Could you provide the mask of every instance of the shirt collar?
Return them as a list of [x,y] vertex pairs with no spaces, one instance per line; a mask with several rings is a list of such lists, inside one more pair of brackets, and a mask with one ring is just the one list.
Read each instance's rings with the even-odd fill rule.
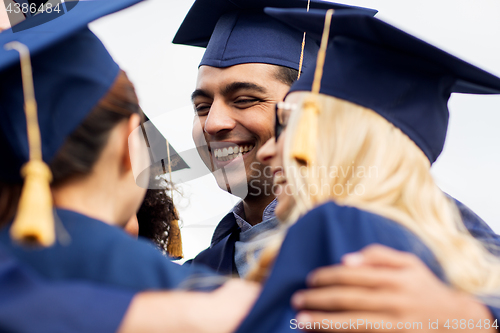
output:
[[[236,220],[236,222],[241,229],[241,232],[249,231],[253,226],[249,224],[246,220],[241,217],[244,216],[244,210],[243,201],[241,201],[233,207],[232,212]],[[274,213],[277,203],[277,199],[274,199],[264,210],[262,220],[264,222],[275,217]]]

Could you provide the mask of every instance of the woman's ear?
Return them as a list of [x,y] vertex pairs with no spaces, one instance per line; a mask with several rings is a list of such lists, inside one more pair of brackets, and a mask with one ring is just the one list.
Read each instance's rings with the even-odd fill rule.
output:
[[[132,171],[136,183],[139,175],[149,167],[150,163],[149,153],[141,126],[141,119],[138,114],[134,114],[127,120],[126,131],[127,137],[124,143],[127,146],[123,158],[123,168],[127,171]],[[149,179],[149,176],[145,177],[141,176],[141,179]],[[136,185],[143,187],[140,183]],[[144,188],[148,188],[146,183]]]

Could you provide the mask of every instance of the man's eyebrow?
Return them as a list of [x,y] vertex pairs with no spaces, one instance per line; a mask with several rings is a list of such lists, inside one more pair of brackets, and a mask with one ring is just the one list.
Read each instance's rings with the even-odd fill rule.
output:
[[[222,95],[226,96],[236,92],[239,90],[251,90],[265,94],[267,91],[265,88],[254,83],[248,82],[234,82],[229,84],[222,89]],[[196,89],[191,96],[192,101],[198,97],[214,98],[205,91],[201,89]]]
[[211,98],[211,96],[205,91],[201,89],[197,89],[192,93],[191,98],[192,101],[198,97],[204,97]]
[[230,84],[229,84],[223,88],[222,93],[222,95],[226,96],[236,92],[239,90],[251,90],[265,94],[267,91],[265,88],[256,84],[248,82],[234,82]]

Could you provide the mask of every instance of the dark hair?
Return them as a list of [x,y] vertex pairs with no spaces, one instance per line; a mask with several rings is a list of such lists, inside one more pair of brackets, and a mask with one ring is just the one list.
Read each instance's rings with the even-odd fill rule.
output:
[[[122,121],[128,119],[133,113],[142,115],[134,87],[124,72],[120,70],[119,74],[107,93],[97,104],[81,124],[68,137],[49,166],[53,175],[52,185],[56,186],[76,176],[83,176],[89,174],[107,143],[111,130]],[[18,205],[22,184],[8,184],[0,183],[0,226],[13,219]]]
[[56,186],[64,182],[69,178],[86,175],[90,173],[91,169],[99,158],[108,140],[111,130],[122,121],[128,119],[133,113],[142,114],[138,102],[134,87],[124,72],[121,69],[114,83],[108,92],[98,103],[76,130],[68,137],[56,156],[50,164],[53,175],[53,180],[52,185]]
[[0,228],[9,221],[12,220],[16,212],[18,204],[22,189],[22,184],[12,184],[0,182]]
[[299,71],[292,68],[281,66],[276,66],[278,67],[275,76],[279,81],[290,86],[297,80]]
[[[170,190],[165,180],[159,179],[150,180],[153,184],[152,189],[148,189],[143,202],[137,214],[137,216],[139,227],[139,236],[141,236],[149,239],[158,246],[163,253],[167,254],[168,237],[171,229],[171,225],[172,221],[180,219],[174,205],[173,200],[166,192]],[[164,189],[157,189],[162,182],[165,183]]]

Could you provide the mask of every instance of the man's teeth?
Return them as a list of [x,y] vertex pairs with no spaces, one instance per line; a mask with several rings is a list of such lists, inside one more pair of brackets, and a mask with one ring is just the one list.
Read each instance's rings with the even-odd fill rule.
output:
[[214,149],[214,156],[220,161],[228,161],[240,156],[241,156],[254,148],[254,146],[252,145],[247,145],[245,146],[234,146],[226,148],[218,149]]

